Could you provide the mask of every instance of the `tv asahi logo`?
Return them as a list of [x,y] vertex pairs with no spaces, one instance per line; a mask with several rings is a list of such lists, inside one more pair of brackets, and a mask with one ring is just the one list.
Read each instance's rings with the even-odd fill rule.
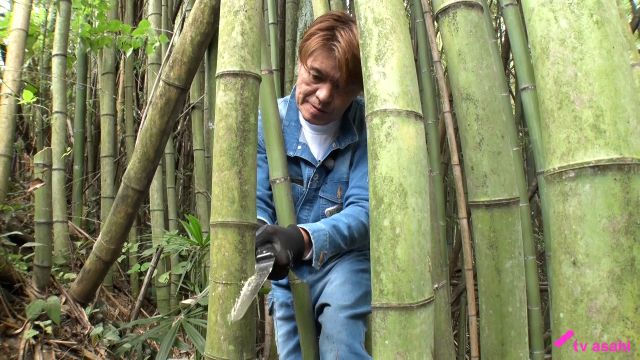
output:
[[[622,341],[624,340],[608,341],[598,341],[590,343],[588,342],[582,342],[577,339],[575,339],[571,345],[574,352],[583,353],[589,352],[598,353],[628,353],[632,352],[632,345],[630,340]],[[560,348],[572,338],[575,334],[573,330],[570,329],[553,342],[554,346]]]

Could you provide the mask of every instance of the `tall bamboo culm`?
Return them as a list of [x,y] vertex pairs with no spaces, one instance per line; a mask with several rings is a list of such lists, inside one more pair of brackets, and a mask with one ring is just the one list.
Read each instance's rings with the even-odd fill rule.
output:
[[[542,152],[539,111],[537,94],[525,31],[519,5],[516,0],[499,0],[504,20],[508,33],[516,71],[523,112],[533,150],[533,159],[536,170],[540,171],[544,162]],[[542,360],[545,354],[543,332],[544,334],[544,323],[541,308],[541,302],[538,276],[537,253],[530,222],[525,221],[530,217],[530,207],[528,201],[528,190],[521,186],[520,192],[525,261],[525,266],[527,281],[528,320],[529,328],[530,354],[531,360]],[[544,178],[541,173],[537,172],[538,187],[544,189]],[[539,192],[543,196],[544,190]]]
[[[111,209],[115,197],[116,187],[115,183],[116,163],[116,95],[116,65],[115,44],[111,44],[104,47],[102,51],[100,65],[100,170],[100,211],[101,229]],[[112,20],[116,20],[118,16],[118,0],[110,0],[110,7],[108,11],[108,18]],[[104,281],[104,286],[108,288],[113,287],[113,268]]]
[[314,19],[318,17],[331,10],[330,7],[329,0],[312,0],[313,10],[313,17]]
[[447,64],[464,159],[465,175],[474,236],[480,310],[480,346],[482,358],[493,359],[528,359],[529,348],[527,325],[527,306],[519,188],[523,187],[524,176],[513,172],[523,172],[522,160],[506,81],[494,38],[494,31],[488,20],[482,1],[476,0],[453,5],[447,1],[433,0],[433,9],[439,26]]
[[[467,199],[464,187],[464,182],[455,127],[448,86],[438,45],[433,17],[430,4],[423,0],[423,9],[436,80],[439,92],[443,119],[445,126],[448,145],[451,162],[451,168],[452,186],[455,190],[457,219],[460,232],[453,238],[461,247],[463,254],[463,272],[462,277],[465,283],[467,311],[461,311],[460,319],[465,319],[468,315],[468,327],[466,320],[460,320],[458,329],[463,331],[457,336],[465,341],[458,341],[458,358],[464,359],[466,355],[466,330],[469,329],[470,359],[479,359],[478,313],[476,303],[475,280],[473,264],[474,259],[467,205]],[[451,262],[453,268],[457,262],[455,256]],[[461,307],[465,306],[463,301]],[[453,205],[451,209],[453,214]]]
[[296,57],[296,37],[298,21],[298,0],[286,0],[285,37],[285,48],[283,73],[284,81],[284,94],[288,94],[291,90],[295,82],[294,79],[294,68],[296,65],[295,61]]
[[[538,168],[544,178],[544,186],[541,190],[550,283],[552,339],[572,329],[578,341],[622,342],[633,341],[640,333],[640,313],[636,310],[640,304],[640,248],[637,210],[640,206],[640,132],[637,119],[640,112],[640,58],[633,44],[628,26],[620,21],[616,6],[605,6],[597,2],[575,3],[557,0],[522,1],[539,100],[541,144],[544,161]],[[552,355],[555,360],[575,358],[573,347],[553,347]],[[564,31],[557,31],[557,18],[563,19]]]
[[455,352],[452,329],[448,259],[446,240],[445,202],[445,194],[440,151],[440,139],[437,122],[438,118],[437,95],[432,70],[432,62],[421,0],[412,0],[411,5],[412,18],[415,24],[417,54],[418,60],[418,81],[420,86],[421,106],[424,118],[430,167],[429,172],[431,189],[432,219],[431,238],[432,250],[432,279],[435,293],[434,354],[435,359],[454,360]]
[[40,29],[42,37],[41,43],[42,49],[40,57],[39,76],[39,84],[37,104],[34,108],[33,128],[36,147],[38,151],[43,149],[45,145],[45,137],[44,133],[45,121],[48,118],[46,109],[45,99],[50,99],[50,95],[49,86],[47,86],[48,81],[51,74],[51,47],[48,40],[51,36],[47,35],[52,31],[54,26],[56,13],[55,8],[54,1],[50,0],[46,3],[45,14],[45,18]]
[[[136,133],[135,128],[134,105],[134,80],[133,76],[134,64],[134,57],[124,57],[123,63],[124,69],[124,108],[125,130],[125,148],[127,165],[130,163],[135,146]],[[135,219],[128,236],[129,249],[128,254],[129,266],[131,267],[138,263],[137,219]],[[134,0],[125,0],[125,9],[124,22],[133,26],[135,8],[135,4]],[[137,298],[139,293],[140,285],[139,273],[135,272],[131,272],[129,277],[131,293],[133,298]]]
[[372,355],[375,359],[398,358],[433,358],[434,328],[434,296],[431,275],[430,210],[427,170],[429,165],[417,78],[413,58],[409,28],[402,2],[390,1],[358,2],[355,9],[360,37],[365,95],[368,142],[370,208],[372,310],[371,320]]
[[[271,185],[277,220],[282,227],[298,223],[291,192],[291,184],[288,173],[287,159],[282,131],[282,125],[277,104],[277,100],[274,89],[274,78],[265,39],[263,39],[261,50],[262,81],[260,85],[260,96],[261,114],[265,145],[269,167],[269,178]],[[294,273],[290,271],[289,280],[293,297],[295,314],[302,355],[303,359],[319,360],[319,353],[317,337],[317,332],[309,288],[307,284],[298,279]]]
[[76,51],[76,59],[77,63],[76,72],[76,86],[75,113],[73,123],[74,146],[73,147],[73,165],[72,200],[72,222],[82,228],[83,208],[84,167],[85,137],[85,117],[87,108],[86,104],[87,92],[87,72],[88,74],[87,62],[88,58],[85,43],[80,39]]
[[4,134],[0,138],[0,204],[4,203],[7,195],[11,173],[11,165],[13,157],[13,151],[18,101],[22,96],[22,83],[21,78],[24,59],[26,41],[29,29],[31,8],[31,0],[13,2],[12,17],[8,39],[4,72],[2,76],[2,84],[0,92],[0,134]]
[[34,248],[34,258],[33,281],[35,288],[40,292],[44,292],[50,281],[52,262],[52,219],[51,196],[51,148],[46,148],[38,152],[34,157],[34,180],[39,180],[44,182],[42,186],[34,191],[35,199],[34,230],[35,242],[39,245]]
[[[162,239],[166,231],[165,213],[166,199],[166,189],[164,179],[164,158],[158,166],[149,189],[149,201],[151,222],[152,240],[153,245],[157,247],[161,246]],[[167,259],[163,253],[158,263],[154,278],[154,284],[157,308],[161,314],[165,314],[169,313],[171,309],[170,302],[170,285],[169,281],[161,278],[168,270]],[[147,63],[147,81],[146,86],[147,98],[153,98],[162,59],[162,48],[158,47],[148,56]],[[147,17],[153,29],[160,35],[162,27],[162,15],[161,0],[152,0],[148,2]]]
[[282,92],[281,88],[282,84],[281,80],[282,76],[280,68],[279,43],[278,38],[277,9],[277,0],[268,0],[268,22],[269,38],[271,63],[275,88],[276,97],[279,98],[282,96]]
[[243,283],[254,271],[255,262],[256,196],[257,113],[260,77],[260,53],[261,13],[261,1],[226,0],[221,2],[219,29],[219,40],[216,81],[216,126],[212,156],[212,183],[210,225],[211,240],[209,285],[208,322],[204,355],[206,359],[254,358],[256,353],[255,338],[255,308],[250,309],[243,319],[231,323],[229,316],[234,303],[240,292]]
[[181,112],[188,88],[203,57],[205,50],[213,35],[215,2],[197,0],[194,6],[193,14],[186,20],[183,31],[167,61],[167,66],[163,68],[156,91],[156,95],[149,99],[149,103],[132,158],[124,174],[110,214],[86,262],[71,287],[70,295],[77,303],[86,304],[92,300],[109,267],[117,260],[125,240],[162,156],[166,142],[176,120]]
[[67,51],[71,13],[71,2],[67,0],[59,0],[58,5],[58,11],[55,28],[52,55],[52,77],[51,82],[52,110],[51,133],[52,163],[52,192],[54,255],[54,262],[61,265],[68,264],[70,249],[70,242],[69,238],[66,197],[66,172],[65,157],[66,148],[67,96],[66,76],[67,58]]

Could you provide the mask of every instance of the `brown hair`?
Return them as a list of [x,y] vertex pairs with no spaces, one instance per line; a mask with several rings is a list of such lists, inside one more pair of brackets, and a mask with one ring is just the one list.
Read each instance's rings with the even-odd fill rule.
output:
[[335,56],[337,63],[340,77],[339,78],[342,84],[356,85],[359,89],[363,88],[362,72],[361,68],[360,59],[359,40],[357,26],[355,19],[347,13],[336,11],[331,11],[318,17],[306,31],[303,36],[300,45],[298,54],[300,63],[306,68],[307,62],[310,56],[315,52],[321,50],[327,51]]

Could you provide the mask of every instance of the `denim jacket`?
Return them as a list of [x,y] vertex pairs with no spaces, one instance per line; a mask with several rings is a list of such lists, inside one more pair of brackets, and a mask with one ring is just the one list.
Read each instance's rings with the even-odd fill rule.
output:
[[[277,100],[282,124],[285,148],[298,226],[308,231],[313,245],[312,266],[317,269],[330,260],[351,251],[369,251],[369,206],[367,144],[364,116],[364,104],[361,98],[356,98],[344,113],[337,137],[324,158],[316,160],[301,135],[301,128],[294,89],[290,96]],[[262,122],[259,115],[258,124],[257,183],[257,217],[271,224],[276,223],[275,209],[272,196]]]

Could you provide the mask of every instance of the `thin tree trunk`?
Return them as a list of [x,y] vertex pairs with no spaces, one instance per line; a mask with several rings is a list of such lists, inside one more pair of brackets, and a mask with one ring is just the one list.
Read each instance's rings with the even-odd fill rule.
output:
[[332,11],[346,11],[346,5],[345,0],[330,0],[330,7]]
[[45,137],[44,132],[45,124],[45,120],[50,118],[45,103],[45,99],[50,99],[49,86],[44,85],[50,82],[51,68],[51,48],[47,40],[49,38],[48,33],[53,30],[55,22],[56,11],[51,9],[55,6],[53,1],[49,0],[46,5],[44,19],[41,28],[42,39],[41,46],[42,47],[39,68],[39,84],[37,106],[35,106],[34,123],[34,136],[36,144],[36,149],[39,151],[45,147]]
[[207,192],[210,194],[212,190],[212,174],[211,170],[212,162],[211,153],[212,153],[215,122],[216,83],[215,75],[216,73],[217,51],[217,27],[216,29],[216,35],[209,45],[206,58],[206,75],[205,73],[206,83],[205,89],[206,95],[206,100],[205,105],[209,110],[205,112],[205,127],[204,131],[205,149],[205,161],[207,168]]
[[88,58],[86,48],[83,41],[79,40],[78,46],[76,52],[76,93],[74,123],[73,169],[72,204],[72,222],[79,227],[82,227],[83,211],[84,178],[85,122],[87,95],[87,62]]
[[34,233],[35,240],[38,245],[34,250],[33,282],[36,289],[41,292],[45,291],[50,281],[52,261],[52,230],[51,182],[51,148],[46,148],[38,152],[34,157],[34,180],[38,180],[44,182],[42,186],[34,191],[35,198]]
[[[151,222],[152,240],[153,246],[159,248],[166,230],[165,215],[165,208],[166,202],[163,169],[164,171],[164,161],[161,161],[157,168],[149,190],[149,201]],[[170,304],[170,282],[160,278],[167,272],[167,257],[163,254],[158,264],[157,269],[153,277],[157,307],[160,313],[164,315],[169,313],[171,309]],[[157,77],[160,70],[162,54],[161,48],[156,48],[152,53],[148,55],[147,64],[147,80],[146,87],[147,99],[154,97],[155,88],[157,81]],[[148,8],[147,17],[153,29],[159,34],[162,32],[162,4],[161,0],[152,0],[148,2]]]
[[[469,326],[470,359],[479,359],[478,315],[477,311],[473,263],[473,251],[467,207],[467,201],[463,183],[463,178],[454,124],[453,114],[450,104],[449,90],[446,80],[439,50],[436,39],[436,35],[431,6],[423,1],[423,8],[428,37],[440,96],[442,109],[451,161],[451,170],[455,192],[455,201],[457,208],[458,223],[460,228],[460,240],[464,257],[463,274],[466,286]],[[453,260],[453,264],[458,262]]]
[[312,0],[313,10],[313,15],[314,19],[330,11],[331,9],[330,10],[329,0]]
[[88,303],[94,296],[108,269],[117,259],[120,254],[123,243],[146,193],[159,162],[168,137],[179,114],[189,86],[203,57],[206,48],[212,38],[217,2],[197,0],[191,17],[187,19],[182,33],[161,74],[155,96],[151,98],[146,114],[146,122],[140,131],[132,159],[125,172],[111,212],[86,262],[71,287],[70,295],[76,301],[82,304]]
[[360,37],[366,106],[368,142],[370,208],[372,310],[371,322],[373,359],[397,358],[433,358],[434,330],[434,296],[431,276],[430,209],[427,171],[429,164],[416,74],[413,60],[409,27],[402,2],[392,1],[358,2],[355,9]]
[[[126,164],[128,166],[131,160],[135,146],[136,135],[135,128],[134,103],[134,60],[133,55],[128,56],[123,59],[124,73],[124,107]],[[138,263],[137,219],[135,219],[128,236],[128,241],[129,245],[128,252],[129,268]],[[135,6],[135,0],[125,0],[125,8],[124,23],[134,26]],[[139,273],[135,272],[131,272],[129,278],[132,297],[136,298],[139,293],[140,285]]]
[[298,0],[286,0],[285,37],[284,71],[284,93],[287,94],[291,91],[295,82],[294,73],[296,54],[296,37],[298,21]]
[[[537,145],[541,147],[543,161],[537,165],[544,178],[540,188],[544,225],[548,238],[547,249],[551,302],[552,339],[556,339],[571,328],[578,340],[595,339],[600,342],[633,341],[634,334],[640,334],[640,312],[634,311],[640,304],[640,248],[637,210],[640,206],[640,132],[637,119],[640,112],[640,56],[632,44],[631,34],[625,24],[621,22],[615,6],[604,6],[597,2],[574,3],[564,1],[522,1],[530,45],[540,110],[540,132],[542,136]],[[552,358],[562,360],[576,357],[570,344],[552,349]],[[558,18],[563,19],[563,31],[556,31]],[[620,264],[627,264],[621,272]]]
[[[263,44],[261,48],[261,57],[262,79],[260,86],[260,96],[261,112],[263,123],[264,138],[269,167],[269,178],[272,185],[272,192],[278,224],[285,226],[298,223],[291,191],[291,184],[288,173],[287,159],[282,131],[282,126],[275,93],[274,77],[270,70],[272,68],[267,47]],[[289,281],[293,297],[295,316],[300,342],[301,351],[303,359],[319,359],[319,353],[315,320],[309,288],[307,284],[298,279],[294,273],[289,272]],[[263,37],[263,41],[265,44],[267,39]]]
[[421,91],[421,103],[424,116],[430,167],[429,174],[431,187],[432,215],[431,241],[432,247],[432,279],[435,293],[434,354],[435,359],[453,360],[455,356],[455,350],[453,341],[450,298],[450,292],[446,236],[445,204],[444,183],[440,152],[440,140],[437,123],[438,119],[437,96],[432,71],[432,64],[424,19],[424,11],[420,0],[412,0],[411,9],[415,24],[418,61],[418,79]]
[[[116,57],[114,48],[115,44],[109,44],[102,49],[101,60],[99,67],[100,71],[100,211],[101,229],[111,209],[115,196],[116,148]],[[108,19],[113,20],[117,20],[118,10],[118,0],[111,0]],[[104,282],[104,286],[108,288],[113,287],[112,270]]]
[[[521,17],[520,8],[516,0],[500,0],[504,20],[509,36],[517,77],[524,115],[527,125],[534,155],[533,157],[536,170],[541,170],[539,164],[543,164],[540,128],[540,123],[537,94],[534,83],[533,73],[523,21]],[[526,220],[530,217],[530,208],[528,200],[528,190],[519,188],[521,199],[521,214],[523,226],[523,233],[526,276],[527,280],[528,320],[529,327],[530,355],[532,360],[542,360],[545,354],[543,332],[544,334],[544,323],[541,311],[541,303],[538,276],[537,253],[531,227],[531,222]],[[544,176],[537,176],[539,187],[544,181]],[[522,179],[522,184],[526,183]],[[522,197],[526,195],[526,200]]]
[[5,65],[0,93],[0,134],[4,134],[0,138],[0,204],[5,202],[9,187],[9,182],[11,175],[11,165],[13,157],[14,138],[18,105],[18,99],[22,99],[22,68],[24,61],[25,48],[30,22],[31,0],[13,2],[12,17],[7,43]]
[[58,0],[58,13],[56,21],[52,54],[52,84],[51,88],[52,102],[51,140],[52,154],[52,196],[54,236],[54,262],[61,265],[68,264],[70,245],[68,227],[66,193],[66,157],[67,101],[66,70],[67,64],[67,51],[71,12],[71,2],[67,0]]
[[254,265],[256,217],[256,192],[257,111],[260,76],[259,70],[260,20],[260,1],[239,1],[222,2],[220,13],[219,40],[217,67],[216,127],[213,151],[212,183],[225,185],[212,187],[210,224],[211,228],[211,268],[209,279],[208,323],[205,350],[205,359],[253,358],[256,352],[255,341],[255,308],[249,310],[248,315],[236,322],[230,322],[229,314],[245,280],[254,272]]
[[276,0],[268,0],[268,21],[269,39],[271,58],[271,64],[275,86],[276,97],[280,98],[282,93],[281,86],[281,79],[280,64],[278,35],[277,16],[277,9]]

